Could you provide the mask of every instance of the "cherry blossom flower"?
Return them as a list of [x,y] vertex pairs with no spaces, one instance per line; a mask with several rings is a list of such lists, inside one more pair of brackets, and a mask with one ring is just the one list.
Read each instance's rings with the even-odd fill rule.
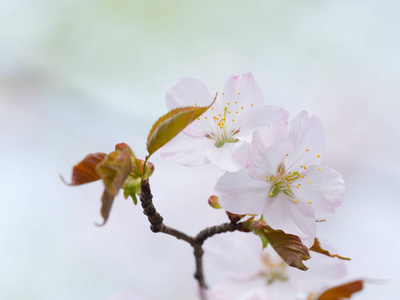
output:
[[334,213],[334,208],[341,204],[341,198],[345,191],[344,180],[338,172],[324,165],[320,165],[325,147],[324,133],[320,121],[315,117],[310,118],[306,112],[302,112],[290,123],[288,131],[281,126],[272,123],[269,129],[255,130],[251,144],[247,145],[248,161],[248,168],[234,173],[226,173],[218,181],[214,189],[219,195],[219,202],[222,207],[231,213],[240,214],[262,214],[266,222],[274,229],[280,229],[289,234],[297,235],[307,247],[311,247],[314,241],[316,229],[316,219],[321,220]]
[[[210,300],[290,300],[311,299],[318,294],[344,278],[346,274],[345,262],[335,258],[331,258],[318,253],[313,253],[313,257],[308,262],[309,270],[305,272],[287,266],[281,258],[269,247],[263,251],[261,241],[256,235],[236,232],[225,236],[219,236],[205,244],[205,261],[210,261],[218,273],[222,276],[210,290],[208,294]],[[229,248],[229,253],[225,250]]]
[[[273,121],[283,127],[287,126],[287,112],[278,107],[263,104],[263,96],[260,88],[250,72],[239,76],[231,76],[227,81],[223,90],[219,92],[215,103],[211,108],[161,149],[161,158],[189,166],[203,165],[211,162],[219,168],[230,171],[237,171],[246,166],[246,161],[240,151],[240,146],[251,141],[253,132],[258,128],[269,125]],[[206,106],[210,104],[214,96],[202,81],[190,78],[180,78],[177,83],[167,89],[166,101],[168,110],[184,106]]]

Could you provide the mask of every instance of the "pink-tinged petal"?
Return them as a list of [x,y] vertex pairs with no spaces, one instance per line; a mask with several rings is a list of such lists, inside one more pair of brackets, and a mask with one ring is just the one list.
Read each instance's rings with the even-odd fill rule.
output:
[[264,98],[261,89],[254,79],[251,73],[246,73],[244,74],[230,77],[225,84],[224,88],[222,92],[222,97],[224,105],[228,103],[240,102],[245,108],[250,108],[252,103],[254,107],[255,106],[261,106],[264,102]]
[[249,166],[247,170],[250,177],[259,180],[266,180],[266,176],[276,175],[279,167],[286,157],[286,153],[290,152],[292,146],[286,132],[286,129],[272,122],[269,128],[262,128],[254,132],[252,141],[248,148],[248,160]]
[[209,163],[209,161],[204,154],[211,149],[215,147],[213,141],[205,137],[201,138],[192,137],[184,133],[180,133],[164,146],[160,149],[161,155],[163,159],[179,163],[186,166],[194,166],[203,165]]
[[262,255],[262,243],[260,238],[256,235],[242,232],[234,232],[228,235],[219,235],[214,238],[207,240],[204,246],[205,259],[206,263],[213,269],[215,269],[216,274],[220,274],[224,277],[239,280],[251,280],[263,270]]
[[294,146],[294,151],[290,153],[285,162],[285,166],[291,170],[296,169],[301,166],[306,166],[309,164],[320,164],[325,148],[325,138],[323,128],[321,122],[315,116],[309,117],[307,113],[303,111],[289,123],[289,134]]
[[261,127],[268,127],[271,123],[275,123],[279,126],[283,128],[287,127],[288,112],[281,108],[276,106],[263,105],[260,107],[258,107],[247,114],[243,118],[240,124],[240,132],[236,135],[239,139],[245,142],[250,142],[252,138],[253,132],[257,129]]
[[269,182],[255,180],[251,179],[247,174],[246,170],[240,170],[239,172],[233,173],[226,173],[218,180],[214,189],[218,195],[220,205],[226,210],[232,213],[239,214],[261,214],[267,197],[270,186]]
[[309,269],[307,272],[304,272],[294,268],[288,268],[288,276],[290,279],[292,285],[297,287],[297,290],[307,294],[315,293],[327,286],[338,280],[343,279],[347,273],[345,264],[344,260],[334,259],[321,254],[312,252],[312,258],[306,262]]
[[247,167],[247,162],[246,158],[239,148],[241,144],[239,142],[235,143],[226,143],[221,147],[214,147],[210,150],[205,153],[205,155],[209,161],[217,167],[224,170],[231,172],[235,172],[239,170]]
[[273,229],[282,230],[288,234],[293,234],[297,236],[301,239],[305,246],[310,247],[313,245],[316,232],[316,224],[313,210],[310,204],[301,198],[297,199],[297,203],[288,199],[281,191],[277,196],[272,199],[268,197],[265,203],[263,213],[265,220]]
[[345,183],[341,174],[334,170],[328,167],[320,165],[310,165],[303,173],[304,177],[301,181],[295,182],[301,184],[300,188],[294,190],[295,194],[304,199],[311,202],[317,219],[323,219],[334,213],[334,208],[340,205],[342,202],[341,198],[345,191]]
[[207,87],[202,81],[192,78],[180,78],[175,84],[167,88],[166,95],[166,103],[168,110],[171,110],[178,107],[189,106],[208,106],[212,101],[215,95],[212,94]]
[[[178,107],[193,106],[208,106],[213,100],[215,96],[209,90],[206,85],[202,81],[192,78],[180,78],[175,84],[167,88],[166,95],[166,103],[168,110],[171,110]],[[203,117],[207,115],[207,111],[200,119],[195,121],[186,128],[184,130],[185,133],[197,137],[206,136],[209,130],[209,122]],[[213,106],[219,106],[216,102]]]

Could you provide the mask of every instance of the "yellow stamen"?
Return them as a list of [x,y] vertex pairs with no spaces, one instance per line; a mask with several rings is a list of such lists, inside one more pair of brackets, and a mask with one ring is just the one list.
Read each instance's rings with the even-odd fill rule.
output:
[[307,181],[307,183],[312,183],[309,181]]
[[310,151],[308,150],[310,149],[306,149],[306,152]]
[[294,199],[294,202],[297,203],[299,201],[296,199]]
[[321,170],[321,168],[317,168],[317,170]]
[[320,154],[317,154],[318,159],[320,156]]
[[310,201],[307,202],[310,204],[312,204],[312,202]]
[[269,195],[271,198],[273,194],[271,193],[273,192],[269,193]]

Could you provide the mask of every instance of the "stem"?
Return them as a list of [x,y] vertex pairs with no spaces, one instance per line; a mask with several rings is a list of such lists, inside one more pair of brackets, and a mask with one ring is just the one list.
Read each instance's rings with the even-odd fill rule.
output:
[[153,197],[150,187],[149,181],[148,179],[141,182],[141,189],[140,200],[143,208],[143,212],[148,218],[151,225],[150,228],[154,233],[161,232],[173,236],[190,244],[194,250],[196,269],[194,276],[198,283],[200,291],[200,296],[201,300],[206,300],[206,295],[205,291],[207,288],[204,277],[202,258],[204,253],[202,246],[206,239],[216,234],[238,230],[242,228],[242,223],[230,222],[232,223],[225,223],[220,225],[209,227],[203,230],[194,237],[190,236],[185,233],[171,227],[167,226],[163,223],[163,218],[157,211],[152,201]]
[[208,238],[216,234],[218,234],[228,232],[232,232],[234,231],[242,228],[242,223],[236,223],[230,222],[232,223],[225,223],[220,225],[209,227],[203,230],[198,234],[196,235],[195,239],[200,242],[202,243]]

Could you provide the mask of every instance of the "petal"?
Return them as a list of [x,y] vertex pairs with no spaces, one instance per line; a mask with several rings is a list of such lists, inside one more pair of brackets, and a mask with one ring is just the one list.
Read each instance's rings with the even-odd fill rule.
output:
[[218,180],[214,189],[219,196],[219,203],[224,209],[232,213],[239,214],[262,214],[264,204],[266,200],[268,191],[270,187],[269,183],[265,181],[252,180],[247,174],[246,170],[240,170],[239,172],[233,173],[226,173]]
[[244,116],[240,124],[240,132],[236,135],[239,139],[246,142],[250,142],[252,138],[253,132],[257,129],[261,127],[267,127],[273,122],[280,126],[284,128],[287,127],[287,122],[288,114],[285,110],[281,108],[276,106],[263,105],[260,107],[258,107]]
[[240,149],[241,143],[237,142],[238,143],[226,143],[220,148],[214,146],[214,147],[205,154],[209,161],[219,168],[231,172],[235,172],[239,170],[247,167],[247,161],[244,155]]
[[[206,85],[202,81],[192,78],[180,78],[175,84],[167,88],[166,95],[166,103],[168,110],[171,110],[178,107],[193,106],[208,106],[213,101],[214,96],[209,90]],[[200,119],[195,121],[185,129],[184,128],[184,132],[190,135],[198,137],[202,136],[206,136],[209,130],[209,121],[203,117],[207,115],[207,111]]]
[[304,111],[290,122],[289,129],[289,134],[294,146],[294,151],[290,153],[285,162],[286,167],[291,170],[299,168],[301,166],[306,166],[311,163],[316,164],[320,164],[325,148],[325,138],[323,128],[321,123],[315,116],[309,117],[307,113]]
[[312,253],[312,258],[306,262],[309,269],[307,272],[304,272],[294,268],[288,268],[288,275],[293,285],[297,286],[299,291],[309,294],[314,293],[329,285],[338,280],[345,278],[346,274],[346,269],[345,262],[341,260],[337,259],[333,259],[324,255],[317,253]]
[[214,143],[210,139],[203,137],[193,137],[188,135],[184,133],[180,133],[174,138],[164,146],[160,149],[161,157],[166,160],[172,161],[188,166],[192,166],[203,165],[209,163],[209,161],[206,157],[204,153],[208,151],[214,147]]
[[237,279],[251,279],[258,275],[263,270],[262,253],[262,243],[259,237],[255,235],[237,231],[231,233],[228,235],[219,235],[214,238],[207,241],[204,246],[205,259],[206,263],[213,269],[215,269],[214,273],[222,275],[222,276]]
[[226,82],[224,87],[222,97],[224,105],[229,102],[233,103],[236,101],[242,103],[246,107],[250,107],[252,103],[254,107],[255,106],[261,106],[264,102],[264,98],[261,89],[254,79],[251,73],[248,73],[236,76],[231,76]]
[[199,106],[206,106],[210,104],[214,96],[209,90],[206,85],[202,81],[192,78],[180,78],[175,84],[167,88],[166,97],[166,102],[168,110],[178,107],[187,106],[195,106],[196,103]]
[[258,180],[265,180],[267,176],[276,175],[279,165],[283,162],[286,157],[286,153],[290,152],[292,146],[286,132],[286,129],[274,123],[272,123],[269,128],[263,128],[255,131],[253,135],[253,139],[251,143],[248,147],[248,164],[249,162],[248,172],[249,176]]
[[300,182],[301,184],[300,188],[295,190],[295,194],[304,199],[311,202],[317,219],[323,219],[334,213],[334,208],[340,205],[342,202],[341,198],[345,191],[345,183],[341,174],[334,170],[328,167],[319,165],[311,165],[302,174],[304,175],[304,179]]
[[263,214],[266,222],[274,229],[279,229],[288,234],[293,234],[297,236],[301,239],[305,246],[310,247],[313,245],[316,232],[316,225],[313,208],[304,200],[299,197],[297,203],[287,198],[283,193],[279,193],[277,197],[273,198],[268,198],[264,207]]

